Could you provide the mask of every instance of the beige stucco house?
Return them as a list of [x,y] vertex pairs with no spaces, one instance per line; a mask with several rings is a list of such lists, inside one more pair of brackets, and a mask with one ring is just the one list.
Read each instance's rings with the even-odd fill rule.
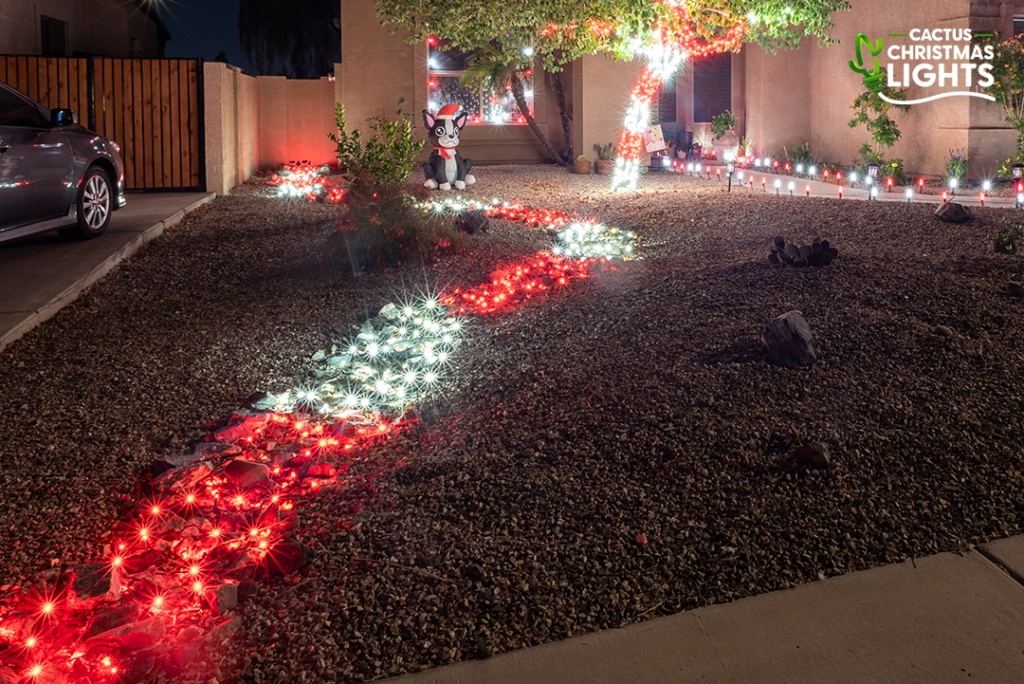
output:
[[[341,0],[342,62],[336,66],[334,79],[293,81],[278,77],[251,77],[222,64],[206,64],[207,177],[212,191],[228,188],[260,168],[302,158],[321,163],[332,161],[334,148],[325,137],[333,128],[333,102],[344,103],[350,127],[364,128],[368,117],[392,114],[403,97],[405,112],[414,112],[418,131],[423,134],[419,111],[455,100],[471,110],[473,120],[463,133],[460,151],[476,164],[541,162],[546,158],[543,148],[507,101],[481,100],[457,88],[459,60],[442,53],[444,46],[405,42],[401,35],[389,35],[376,16],[374,0]],[[1011,34],[1024,31],[1024,0],[850,0],[852,10],[834,14],[832,36],[839,43],[826,49],[807,39],[798,49],[771,55],[749,44],[740,52],[686,63],[659,98],[656,117],[665,129],[684,127],[708,143],[710,118],[728,108],[738,117],[737,132],[753,141],[757,154],[779,154],[807,139],[813,156],[824,162],[851,163],[868,135],[863,127],[850,129],[851,102],[863,88],[861,77],[848,67],[858,33],[896,43],[888,34],[907,34],[913,29],[970,29],[975,33]],[[949,149],[964,149],[971,159],[971,177],[991,176],[1015,145],[1015,134],[1004,121],[1002,108],[974,97],[958,96],[915,105],[910,112],[894,114],[904,135],[886,156],[902,158],[911,174],[941,175]],[[634,82],[644,64],[618,62],[601,55],[588,55],[566,66],[559,77],[572,111],[572,155],[594,155],[594,145],[617,141]],[[558,149],[564,139],[550,75],[537,62],[533,74],[532,97],[535,119]],[[918,99],[932,90],[911,85],[909,99]]]
[[[782,153],[784,148],[809,140],[813,155],[824,161],[849,163],[868,136],[863,128],[851,129],[847,124],[853,114],[849,104],[863,88],[860,77],[848,68],[857,34],[878,37],[905,33],[915,28],[970,28],[975,33],[1013,34],[1016,16],[1018,32],[1024,27],[1024,0],[851,0],[852,10],[834,14],[832,35],[840,44],[824,49],[808,38],[799,49],[768,56],[760,47],[747,45],[740,53],[686,63],[659,100],[658,117],[664,127],[685,126],[707,141],[710,118],[727,107],[739,118],[737,132],[753,140],[759,153]],[[401,96],[418,112],[435,98],[433,90],[436,73],[432,49],[425,43],[409,45],[380,26],[372,0],[342,0],[342,62],[338,71],[339,94],[354,121],[392,110]],[[939,174],[949,149],[964,148],[972,160],[972,171],[990,173],[1009,153],[1015,139],[998,106],[972,97],[955,97],[917,105],[905,114],[895,114],[904,135],[889,155],[903,158],[907,168],[916,173]],[[619,63],[596,54],[576,61],[561,72],[562,84],[573,109],[573,153],[593,155],[593,145],[617,140],[631,89],[642,63]],[[485,119],[464,131],[462,147],[477,163],[541,161],[544,152],[525,124],[491,123]],[[564,140],[549,77],[536,64],[533,98],[536,118],[556,147]],[[923,97],[925,89],[911,86],[909,99]]]
[[0,0],[0,55],[87,56],[120,57],[164,57],[164,46],[171,37],[152,4],[139,0]]

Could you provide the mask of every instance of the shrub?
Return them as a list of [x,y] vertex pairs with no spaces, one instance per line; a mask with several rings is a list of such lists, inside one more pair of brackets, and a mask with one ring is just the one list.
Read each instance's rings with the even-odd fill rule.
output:
[[949,154],[946,158],[946,171],[943,178],[946,182],[953,178],[957,180],[958,185],[962,186],[966,184],[967,178],[967,172],[969,165],[969,160],[965,153],[965,150],[962,148],[956,151],[950,149]]
[[793,150],[789,152],[789,161],[793,164],[814,164],[815,160],[811,154],[809,147],[809,142],[805,140],[793,148]]
[[[1024,148],[1018,150],[1001,165],[999,172],[1000,177],[1008,179],[1012,178],[1012,164],[1017,163],[1024,163]],[[1024,141],[1024,134],[1020,140]]]
[[438,252],[458,249],[463,243],[463,237],[455,230],[451,216],[432,213],[421,207],[417,198],[409,194],[406,184],[425,142],[413,140],[412,120],[399,109],[395,121],[375,117],[368,120],[372,128],[372,136],[364,144],[360,130],[348,130],[342,105],[338,104],[336,110],[338,133],[328,135],[336,143],[340,174],[351,184],[344,196],[348,210],[342,220],[338,239],[347,251],[355,271],[396,263],[411,257],[427,258]]
[[408,180],[417,158],[424,145],[424,140],[414,141],[411,116],[403,113],[401,107],[405,98],[399,100],[399,108],[396,112],[397,120],[388,120],[382,117],[373,117],[367,120],[372,129],[372,137],[363,144],[361,131],[355,129],[349,134],[345,119],[344,107],[340,102],[336,106],[337,135],[331,133],[328,137],[335,142],[340,174],[357,189],[374,189],[389,185],[403,186]]
[[906,185],[910,180],[903,165],[903,161],[899,158],[895,158],[885,163],[883,167],[885,175],[893,178],[896,185]]
[[1006,226],[1005,230],[994,234],[988,237],[994,244],[997,252],[1016,254],[1024,247],[1024,222],[1014,222],[1004,217],[1004,222]]
[[737,122],[737,118],[732,114],[730,110],[726,110],[713,118],[711,124],[710,129],[713,134],[713,138],[716,142],[730,130],[734,128]]

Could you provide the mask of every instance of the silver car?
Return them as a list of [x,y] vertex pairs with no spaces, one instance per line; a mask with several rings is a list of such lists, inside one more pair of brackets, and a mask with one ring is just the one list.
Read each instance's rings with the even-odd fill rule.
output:
[[0,243],[56,228],[64,238],[76,239],[97,237],[106,230],[113,210],[125,205],[123,167],[117,145],[77,124],[75,113],[69,109],[47,110],[44,106],[5,84],[0,82]]

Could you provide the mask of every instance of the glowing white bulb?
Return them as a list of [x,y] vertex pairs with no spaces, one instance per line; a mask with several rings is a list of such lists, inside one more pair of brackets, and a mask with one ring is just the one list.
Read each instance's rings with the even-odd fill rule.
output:
[[807,174],[812,175],[816,175],[816,166],[810,166]]
[[803,166],[802,164],[798,164],[796,168],[797,173],[803,173]]
[[851,183],[852,182],[857,182],[858,176],[857,172],[852,172],[850,176]]
[[950,178],[949,183],[950,188],[954,189],[958,187],[958,179],[954,177],[955,178]]
[[991,189],[991,181],[989,180],[985,180],[982,185],[983,189],[986,193],[990,191]]

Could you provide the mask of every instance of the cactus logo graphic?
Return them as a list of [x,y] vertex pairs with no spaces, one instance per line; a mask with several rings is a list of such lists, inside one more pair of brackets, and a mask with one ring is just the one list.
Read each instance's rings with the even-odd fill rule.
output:
[[[856,63],[852,60],[848,63],[853,71],[862,74],[865,87],[872,92],[879,93],[885,85],[885,74],[882,70],[878,57],[883,52],[883,42],[880,37],[873,47],[871,40],[862,33],[857,36],[855,45]],[[865,68],[862,51],[865,45],[873,58],[873,68],[870,72]]]
[[[910,39],[890,46],[886,49],[882,38],[873,41],[862,33],[857,35],[855,45],[855,60],[849,60],[850,69],[862,76],[865,88],[890,103],[904,105],[923,103],[943,98],[959,96],[974,97],[995,101],[993,96],[970,88],[984,89],[995,83],[991,73],[994,50],[993,45],[972,44],[972,39],[990,38],[993,34],[972,34],[970,29],[915,29],[903,34],[888,34],[890,38]],[[922,88],[955,88],[913,100],[897,101],[886,96],[884,89],[908,87],[912,85]],[[889,60],[884,69],[880,57]]]

